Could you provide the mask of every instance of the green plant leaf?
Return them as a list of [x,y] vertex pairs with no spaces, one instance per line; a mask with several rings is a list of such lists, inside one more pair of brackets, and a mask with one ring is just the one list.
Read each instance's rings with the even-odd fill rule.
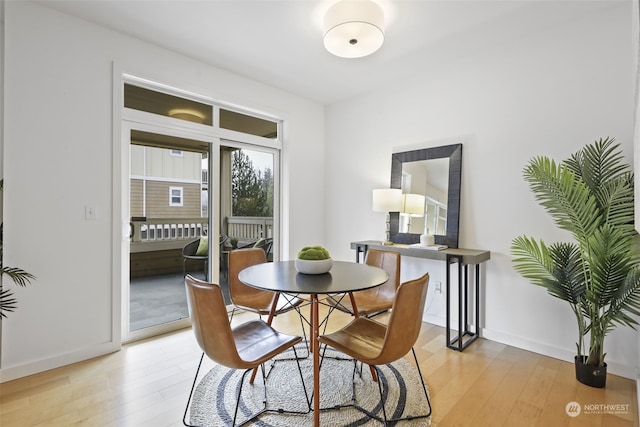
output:
[[6,318],[6,312],[13,312],[17,307],[17,300],[13,296],[12,291],[8,289],[4,289],[0,288],[0,317]]

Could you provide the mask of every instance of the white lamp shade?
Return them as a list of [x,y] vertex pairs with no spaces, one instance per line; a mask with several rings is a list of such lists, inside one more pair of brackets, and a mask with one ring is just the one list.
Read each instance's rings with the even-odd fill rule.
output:
[[331,6],[325,14],[324,23],[324,46],[331,53],[337,56],[347,58],[357,58],[372,54],[382,46],[384,39],[384,13],[379,5],[369,0],[343,0]]
[[380,212],[400,212],[402,208],[402,191],[399,189],[373,189],[373,211]]
[[404,194],[403,197],[402,213],[408,214],[414,217],[420,217],[424,216],[425,210],[425,196],[417,194]]

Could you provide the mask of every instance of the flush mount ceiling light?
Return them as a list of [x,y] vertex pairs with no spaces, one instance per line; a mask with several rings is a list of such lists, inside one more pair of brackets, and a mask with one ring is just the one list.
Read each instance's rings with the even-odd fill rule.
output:
[[179,119],[193,122],[198,123],[203,123],[205,118],[204,114],[199,111],[192,109],[180,108],[176,108],[169,111],[169,116],[175,118]]
[[337,56],[347,58],[355,58],[362,57],[372,54],[382,46],[384,39],[384,14],[382,8],[371,0],[344,0],[335,4],[328,9],[324,18],[324,46],[331,53]]

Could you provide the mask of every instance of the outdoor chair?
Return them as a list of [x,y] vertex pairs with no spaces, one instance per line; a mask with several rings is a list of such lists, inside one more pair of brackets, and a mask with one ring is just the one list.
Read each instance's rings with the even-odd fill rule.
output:
[[[183,262],[183,276],[186,276],[187,270],[187,263],[189,260],[204,263],[204,267],[203,271],[205,279],[207,281],[208,273],[208,262],[209,244],[207,236],[203,236],[184,246],[182,250]],[[222,248],[229,237],[223,234],[219,236],[220,253],[222,253]]]
[[202,256],[202,252],[198,255],[198,251],[201,241],[201,237],[184,246],[182,250],[183,262],[183,276],[186,276],[187,270],[187,261],[203,262],[204,266],[203,272],[206,280],[207,277],[208,255],[208,249]]

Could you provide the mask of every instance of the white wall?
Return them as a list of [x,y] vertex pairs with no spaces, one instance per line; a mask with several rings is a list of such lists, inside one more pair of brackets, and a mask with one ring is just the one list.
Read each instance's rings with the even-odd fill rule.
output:
[[[427,50],[416,61],[414,77],[396,82],[376,91],[326,108],[327,167],[332,169],[327,175],[327,243],[336,258],[354,259],[348,245],[351,241],[382,238],[384,215],[371,212],[371,189],[389,186],[392,147],[424,142],[426,146],[442,145],[442,141],[463,143],[460,247],[491,250],[491,261],[485,266],[482,323],[484,337],[572,361],[578,332],[569,307],[516,274],[511,264],[510,245],[513,238],[524,233],[551,241],[564,239],[542,208],[535,201],[520,172],[531,157],[544,154],[560,160],[600,137],[615,136],[632,163],[634,70],[631,30],[631,2],[605,4],[596,12],[583,13],[581,2],[565,2],[564,8],[574,7],[567,20],[549,28],[539,27],[536,33],[520,34],[519,28],[537,28],[530,22],[514,22],[505,34],[478,33],[438,49]],[[638,359],[637,332],[620,327],[606,339],[607,360],[611,372],[634,378]],[[424,270],[431,272],[431,282],[444,281],[444,264],[403,257],[403,280],[416,277]],[[444,297],[429,290],[427,320],[444,325]],[[537,2],[529,15],[554,12],[554,2]]]
[[[46,7],[23,2],[6,2],[5,122],[3,162],[5,181],[5,263],[26,269],[37,276],[37,282],[26,288],[15,289],[20,308],[2,323],[2,354],[0,380],[4,381],[117,349],[117,332],[113,326],[112,305],[119,306],[119,301],[112,301],[112,287],[120,287],[119,276],[112,271],[113,236],[112,215],[114,204],[112,144],[119,139],[112,125],[112,67],[137,75],[219,100],[253,108],[285,118],[283,176],[284,258],[295,255],[296,249],[310,242],[324,243],[324,219],[322,213],[324,186],[324,112],[322,106],[284,92],[203,64],[180,55],[51,10]],[[84,206],[87,202],[97,206],[97,221],[84,221]]]

